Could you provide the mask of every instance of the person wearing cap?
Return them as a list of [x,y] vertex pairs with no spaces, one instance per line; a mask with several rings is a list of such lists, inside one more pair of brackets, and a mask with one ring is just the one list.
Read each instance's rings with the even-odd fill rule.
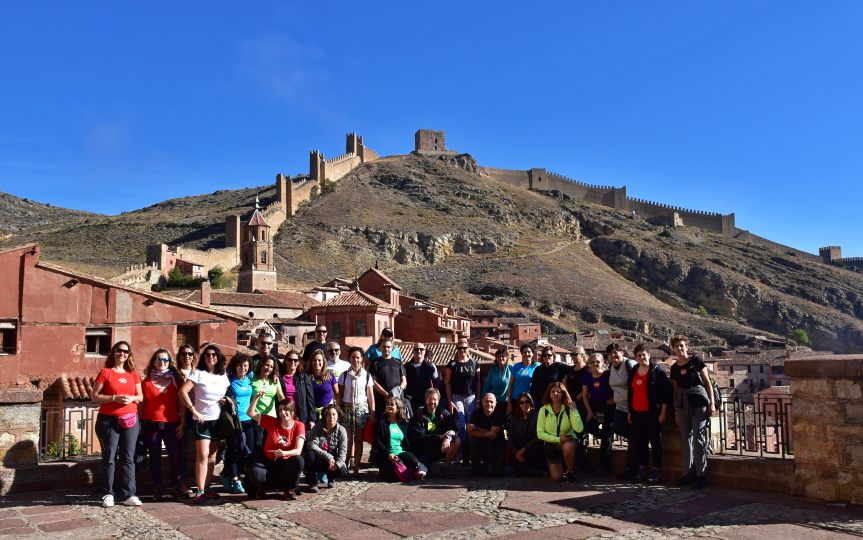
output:
[[336,378],[338,380],[342,373],[351,368],[351,364],[349,362],[345,361],[340,358],[341,347],[338,342],[331,341],[327,343],[326,356],[327,368]]
[[[394,334],[392,328],[387,327],[382,330],[378,341],[374,344],[366,351],[366,355],[370,364],[370,365],[382,357],[382,353],[380,349],[381,343],[386,340],[393,341],[394,339]],[[391,357],[399,361],[403,361],[402,354],[398,346],[393,342]]]
[[327,347],[326,339],[328,331],[325,324],[318,324],[315,328],[315,340],[305,346],[302,357],[302,366],[304,370],[306,368],[308,360],[315,351],[320,350],[324,353],[326,359]]

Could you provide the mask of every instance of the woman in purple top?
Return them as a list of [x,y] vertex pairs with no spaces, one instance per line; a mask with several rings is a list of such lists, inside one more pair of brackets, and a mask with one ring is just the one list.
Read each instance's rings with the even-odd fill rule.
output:
[[609,373],[604,370],[603,358],[601,353],[593,353],[590,357],[588,363],[589,370],[584,373],[582,384],[582,399],[587,412],[586,421],[586,431],[600,439],[601,463],[598,473],[607,474],[610,470],[612,455],[613,419],[615,406],[613,392],[609,382]]
[[338,394],[339,388],[337,381],[333,373],[328,370],[324,352],[319,350],[314,352],[309,360],[309,366],[315,407],[320,414],[322,408],[335,402],[335,396]]

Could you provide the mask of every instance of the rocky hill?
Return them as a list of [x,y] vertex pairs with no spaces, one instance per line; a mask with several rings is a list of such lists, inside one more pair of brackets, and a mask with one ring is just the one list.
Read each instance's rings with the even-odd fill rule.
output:
[[8,193],[0,192],[0,238],[9,235],[18,235],[28,231],[52,229],[90,218],[101,217],[97,214],[57,207],[23,198],[17,197]]
[[[363,165],[314,198],[282,226],[275,248],[280,280],[287,286],[306,287],[337,277],[352,277],[377,263],[410,294],[463,306],[488,307],[502,312],[539,318],[550,331],[570,331],[594,328],[621,328],[632,335],[666,339],[673,332],[685,332],[702,342],[734,340],[739,334],[766,333],[788,337],[796,327],[807,330],[816,348],[843,352],[863,350],[863,275],[800,259],[791,252],[775,251],[692,228],[665,229],[617,211],[498,183],[479,174],[471,157],[464,155],[441,158],[396,155]],[[223,217],[243,209],[247,214],[257,196],[267,203],[274,195],[272,188],[253,188],[169,201],[120,216],[104,217],[38,235],[31,232],[8,240],[39,239],[46,257],[74,264],[100,264],[115,267],[142,261],[147,242],[182,243],[201,248],[221,246]]]

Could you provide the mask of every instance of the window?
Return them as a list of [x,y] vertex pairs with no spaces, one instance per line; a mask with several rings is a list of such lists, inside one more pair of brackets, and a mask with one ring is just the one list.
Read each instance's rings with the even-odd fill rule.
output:
[[289,336],[288,339],[288,343],[293,344],[297,343],[296,342],[296,336]]
[[111,346],[111,332],[110,328],[96,328],[94,329],[87,329],[85,334],[86,344],[86,355],[106,356],[110,350]]
[[253,318],[254,318],[255,314],[253,311],[249,311],[251,312],[248,312],[248,317]]
[[17,348],[17,321],[13,320],[7,320],[5,321],[0,321],[0,354],[16,354]]
[[758,367],[760,367],[760,373],[764,374],[764,366],[762,365]]
[[729,388],[736,388],[735,382],[734,379],[729,379]]
[[772,374],[775,375],[783,375],[784,373],[784,367],[782,366],[773,366],[772,369]]
[[272,317],[275,318],[279,318],[279,314],[277,313],[273,313]]
[[342,336],[341,323],[341,321],[333,321],[330,328],[332,337],[338,338]]
[[267,253],[268,252],[264,251],[262,252],[261,253],[261,263],[266,264],[267,262]]
[[196,349],[198,348],[198,326],[182,325],[177,325],[176,342],[176,349],[184,345],[190,345]]
[[367,336],[366,329],[366,320],[355,320],[355,336]]
[[749,366],[747,366],[747,373],[751,373],[751,365]]

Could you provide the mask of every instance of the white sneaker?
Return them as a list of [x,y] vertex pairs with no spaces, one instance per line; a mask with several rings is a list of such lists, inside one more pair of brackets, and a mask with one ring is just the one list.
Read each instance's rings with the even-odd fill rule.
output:
[[108,495],[104,495],[102,498],[102,507],[105,508],[113,507],[115,505],[114,496],[109,494]]
[[142,502],[141,501],[138,497],[133,495],[121,503],[127,506],[142,506]]

